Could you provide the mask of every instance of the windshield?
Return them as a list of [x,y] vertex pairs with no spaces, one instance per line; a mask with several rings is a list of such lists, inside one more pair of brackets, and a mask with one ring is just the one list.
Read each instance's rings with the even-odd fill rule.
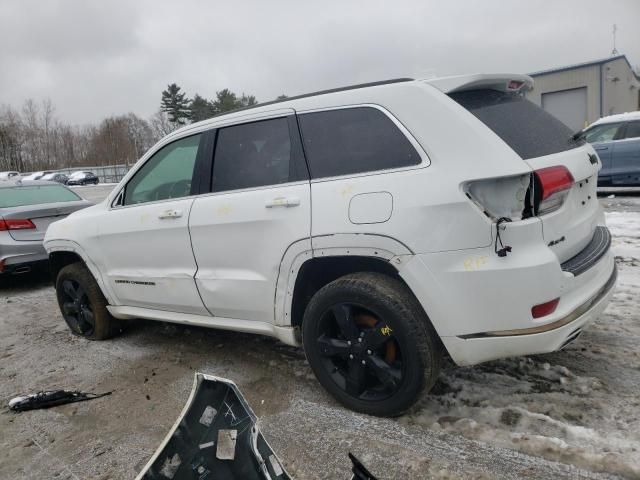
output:
[[60,185],[33,185],[31,186],[24,186],[4,188],[0,188],[0,208],[4,208],[31,205],[51,203],[77,201],[82,200],[77,194]]
[[449,96],[473,114],[495,133],[517,153],[524,160],[552,154],[572,149],[584,143],[582,140],[573,140],[573,132],[562,122],[544,110],[518,94],[502,92],[488,89],[457,92],[451,93]]

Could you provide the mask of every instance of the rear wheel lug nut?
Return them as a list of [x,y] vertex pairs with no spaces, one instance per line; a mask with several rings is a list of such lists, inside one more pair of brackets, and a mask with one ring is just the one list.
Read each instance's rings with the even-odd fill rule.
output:
[[362,342],[362,338],[358,338],[358,342],[361,343]]
[[363,360],[361,361],[362,365],[365,365],[366,364],[365,360]]
[[370,355],[372,354],[372,351],[371,350],[367,350],[367,354]]
[[355,358],[354,357],[353,354],[350,354],[349,357],[351,359]]
[[352,345],[352,342],[351,341],[347,341],[347,345],[350,346]]

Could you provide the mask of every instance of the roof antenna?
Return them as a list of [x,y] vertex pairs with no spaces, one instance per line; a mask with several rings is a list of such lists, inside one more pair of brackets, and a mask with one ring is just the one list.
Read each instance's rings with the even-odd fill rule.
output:
[[615,24],[613,24],[612,32],[613,38],[613,49],[611,53],[611,56],[614,56],[619,55],[619,52],[616,47],[616,39],[617,25]]

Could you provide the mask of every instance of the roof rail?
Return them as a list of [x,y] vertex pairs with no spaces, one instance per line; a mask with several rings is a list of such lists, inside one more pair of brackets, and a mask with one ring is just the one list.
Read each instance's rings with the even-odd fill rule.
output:
[[208,118],[214,118],[238,112],[260,107],[272,105],[289,101],[327,94],[351,90],[390,84],[413,81],[413,78],[398,78],[386,80],[352,85],[336,88],[318,91],[289,97],[279,100],[274,100],[232,110],[217,114]]

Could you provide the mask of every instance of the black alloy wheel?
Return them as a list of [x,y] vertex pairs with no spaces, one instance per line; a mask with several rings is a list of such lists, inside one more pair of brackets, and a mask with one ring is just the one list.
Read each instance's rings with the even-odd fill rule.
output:
[[112,337],[121,331],[121,323],[111,315],[107,308],[107,301],[92,274],[81,261],[64,266],[59,272],[56,279],[56,294],[61,313],[72,333],[90,340],[102,340]]
[[348,408],[371,415],[384,416],[400,416],[415,403],[421,392],[432,387],[438,377],[442,356],[442,348],[438,337],[422,307],[413,294],[401,280],[384,274],[371,272],[358,272],[338,278],[318,290],[307,305],[302,322],[302,339],[307,359],[318,380],[328,392]]
[[62,282],[62,290],[61,294],[62,300],[62,312],[67,323],[74,332],[82,336],[91,336],[95,328],[95,316],[91,307],[89,298],[85,290],[77,281],[71,279],[67,279]]
[[337,385],[351,396],[366,401],[381,401],[388,398],[397,392],[403,378],[404,369],[402,352],[391,328],[371,312],[362,306],[351,303],[341,303],[333,306],[324,312],[320,320],[320,334],[316,340],[323,359],[323,366]]

